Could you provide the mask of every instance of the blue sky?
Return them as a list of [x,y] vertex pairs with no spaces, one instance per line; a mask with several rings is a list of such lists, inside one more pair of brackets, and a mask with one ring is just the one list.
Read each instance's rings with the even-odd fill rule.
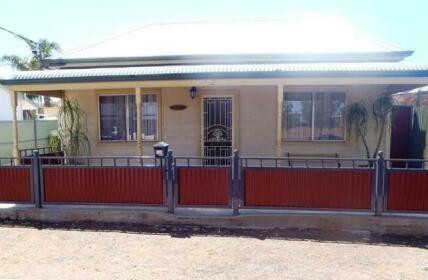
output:
[[[66,1],[56,0],[16,0],[12,1],[0,0],[0,25],[27,36],[33,39],[44,38],[56,41],[66,50],[109,35],[147,23],[152,22],[205,20],[210,19],[284,18],[290,15],[312,13],[344,18],[360,30],[377,40],[403,48],[414,50],[415,54],[407,61],[428,64],[428,0],[360,0],[356,1],[346,0],[261,0],[122,0],[118,1],[106,0],[99,1],[81,0]],[[0,55],[13,53],[21,55],[27,55],[28,51],[23,43],[4,32],[0,32]]]

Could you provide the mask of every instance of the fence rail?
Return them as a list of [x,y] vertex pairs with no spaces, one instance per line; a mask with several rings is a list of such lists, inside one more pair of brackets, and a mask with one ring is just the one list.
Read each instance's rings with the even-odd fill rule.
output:
[[386,167],[387,169],[402,170],[402,169],[407,170],[428,170],[428,160],[424,159],[387,159],[386,161],[385,159]]
[[244,157],[240,158],[242,167],[257,167],[294,168],[315,168],[322,169],[326,168],[343,169],[373,169],[374,164],[377,160],[373,159],[349,158],[319,158],[285,157]]
[[163,166],[164,160],[160,158],[145,156],[138,157],[136,156],[72,156],[74,157],[68,156],[59,157],[57,156],[46,156],[41,158],[42,165],[46,165],[52,168],[73,167],[82,167],[80,168],[89,167],[144,167]]
[[[18,166],[26,165],[30,165],[33,158],[31,157],[0,157],[0,167],[15,166],[20,167]],[[24,164],[25,163],[27,164]]]
[[119,157],[99,156],[66,157],[62,156],[39,156],[39,151],[35,151],[32,157],[8,158],[0,158],[0,201],[7,201],[33,203],[38,207],[48,204],[94,204],[139,205],[165,207],[172,213],[176,207],[203,207],[228,208],[238,215],[240,209],[249,208],[260,209],[290,209],[324,211],[356,211],[381,215],[388,212],[411,213],[428,213],[428,177],[427,160],[385,159],[380,152],[378,159],[349,158],[241,157],[236,150],[231,157],[192,157],[174,156],[170,151],[166,158],[126,156]]
[[200,166],[219,167],[230,166],[232,162],[233,157],[199,157],[195,156],[191,157],[177,156],[173,158],[173,164],[178,167],[181,166],[191,167],[194,166],[198,167]]
[[[39,148],[27,149],[23,149],[19,150],[19,153],[20,157],[32,157],[36,151],[38,152],[40,156],[62,156],[62,153],[61,149],[58,147],[37,147]],[[57,153],[61,153],[61,154],[57,154]]]

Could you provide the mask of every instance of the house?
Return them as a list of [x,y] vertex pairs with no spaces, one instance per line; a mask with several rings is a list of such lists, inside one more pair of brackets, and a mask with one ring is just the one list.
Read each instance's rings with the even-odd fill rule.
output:
[[[149,24],[87,45],[47,60],[52,70],[18,72],[0,81],[13,96],[20,92],[57,96],[76,99],[88,116],[88,133],[93,155],[152,155],[154,143],[161,140],[168,143],[177,155],[229,156],[234,148],[248,156],[280,156],[293,155],[331,157],[366,157],[361,139],[347,133],[344,110],[347,104],[362,100],[373,100],[385,93],[392,94],[428,85],[428,66],[409,64],[403,61],[414,52],[371,40],[347,25],[327,20],[287,19],[281,20],[224,21]],[[372,118],[368,128],[368,144],[374,148],[378,131]],[[388,158],[390,149],[390,136],[380,146]],[[14,98],[11,106],[15,111],[17,104]],[[15,142],[20,137],[15,130]],[[17,154],[17,144],[13,147]]]
[[56,98],[50,98],[48,104],[46,104],[45,99],[42,95],[36,96],[32,98],[25,94],[26,95],[22,94],[21,99],[18,99],[18,106],[22,112],[23,120],[30,120],[34,119],[39,120],[57,120],[58,116],[58,112],[60,103],[60,99]]

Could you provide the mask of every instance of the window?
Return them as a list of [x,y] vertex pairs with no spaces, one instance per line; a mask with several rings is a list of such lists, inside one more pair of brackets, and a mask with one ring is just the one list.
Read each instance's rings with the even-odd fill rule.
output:
[[[137,117],[135,95],[108,95],[99,97],[100,111],[100,137],[102,141],[117,141],[136,140],[137,122]],[[154,94],[142,94],[142,140],[157,140],[157,96]]]
[[284,93],[283,110],[283,135],[285,140],[294,141],[340,141],[344,140],[345,134],[345,94],[341,92],[297,92],[295,93]]

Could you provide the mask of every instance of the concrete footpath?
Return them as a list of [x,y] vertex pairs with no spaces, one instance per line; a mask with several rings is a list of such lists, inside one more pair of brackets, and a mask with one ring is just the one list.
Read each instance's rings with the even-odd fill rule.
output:
[[385,235],[399,235],[428,236],[428,216],[417,216],[391,215],[376,217],[369,213],[357,213],[349,212],[345,213],[329,212],[278,211],[242,210],[239,216],[232,216],[230,210],[224,209],[177,209],[175,214],[167,213],[165,208],[114,207],[100,206],[50,206],[39,209],[30,206],[1,204],[0,209],[0,219],[31,222],[48,222],[52,223],[59,222],[91,222],[124,223],[155,225],[171,224],[176,225],[194,225],[227,228],[286,229],[332,231],[355,232]]

